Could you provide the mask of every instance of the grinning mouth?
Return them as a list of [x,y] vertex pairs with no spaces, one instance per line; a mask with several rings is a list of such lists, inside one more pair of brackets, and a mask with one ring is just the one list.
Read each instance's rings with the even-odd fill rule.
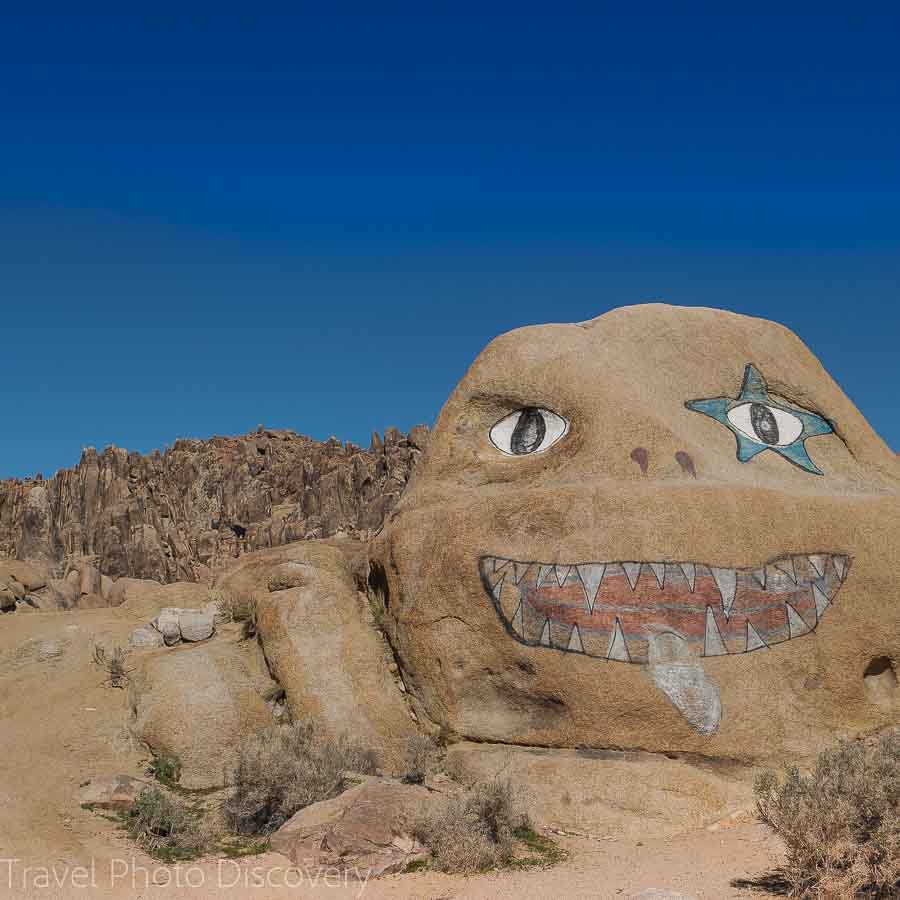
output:
[[813,632],[849,573],[850,559],[846,554],[823,553],[806,555],[786,555],[755,569],[720,568],[693,562],[597,562],[570,564],[545,564],[485,556],[478,561],[481,579],[505,628],[516,641],[529,646],[551,648],[598,658],[635,663],[673,662],[686,657],[712,657],[760,650]]

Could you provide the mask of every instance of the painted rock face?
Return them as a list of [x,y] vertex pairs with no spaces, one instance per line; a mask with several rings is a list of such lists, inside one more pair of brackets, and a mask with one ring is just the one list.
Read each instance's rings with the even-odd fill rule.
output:
[[803,756],[838,734],[876,728],[900,715],[900,574],[900,469],[894,456],[799,340],[780,325],[717,311],[649,305],[615,311],[585,324],[530,327],[499,337],[481,354],[443,409],[422,466],[373,549],[372,585],[385,599],[388,630],[421,713],[468,738],[522,743],[700,752],[729,758]]

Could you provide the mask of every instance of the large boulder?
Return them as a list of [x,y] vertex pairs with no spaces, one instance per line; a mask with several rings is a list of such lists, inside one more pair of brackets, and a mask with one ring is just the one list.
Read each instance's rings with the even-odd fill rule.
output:
[[412,827],[417,817],[423,815],[439,801],[439,795],[424,787],[371,778],[333,799],[314,804],[298,812],[270,838],[271,849],[288,857],[297,865],[336,869],[348,877],[366,880],[370,877],[404,871],[410,864],[427,858],[427,850],[412,836]]
[[[565,747],[619,748],[751,763],[807,758],[840,735],[868,732],[895,722],[900,711],[900,569],[900,469],[897,459],[800,340],[781,325],[714,310],[650,305],[615,310],[590,322],[522,328],[495,339],[476,360],[441,412],[421,466],[372,549],[370,584],[418,712],[459,735],[481,741]],[[889,698],[865,686],[875,675],[890,685]]]
[[489,781],[497,777],[509,780],[536,827],[608,837],[638,839],[649,836],[668,837],[692,828],[710,825],[735,812],[753,808],[752,782],[736,776],[733,766],[699,767],[688,762],[655,754],[601,750],[577,750],[460,742],[447,749],[446,766],[456,779],[465,784]]
[[129,698],[132,732],[156,754],[177,757],[182,765],[182,784],[190,789],[223,786],[236,763],[237,749],[243,739],[274,723],[271,699],[278,695],[278,689],[268,676],[258,645],[251,641],[223,641],[193,644],[151,652],[137,663],[130,677]]
[[257,613],[257,628],[271,672],[285,691],[287,703],[293,718],[313,717],[332,737],[346,736],[366,749],[375,751],[382,769],[399,773],[403,769],[409,737],[416,733],[405,699],[388,646],[374,625],[366,596],[358,590],[351,571],[352,547],[349,553],[322,542],[307,542],[247,555],[219,579],[216,586],[222,593],[255,598]]

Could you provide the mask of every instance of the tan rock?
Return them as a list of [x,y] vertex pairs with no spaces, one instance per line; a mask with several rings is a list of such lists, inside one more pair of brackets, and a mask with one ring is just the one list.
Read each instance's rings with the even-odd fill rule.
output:
[[806,759],[840,735],[867,732],[895,722],[900,711],[900,688],[875,703],[864,682],[868,667],[900,669],[900,576],[900,469],[896,458],[799,339],[780,325],[714,310],[650,305],[615,310],[588,323],[524,328],[499,337],[477,359],[440,414],[423,463],[372,549],[371,589],[386,605],[385,622],[418,713],[462,736],[487,741],[565,747],[616,747],[756,763]]
[[[381,767],[390,772],[402,771],[409,736],[416,730],[396,680],[389,670],[391,659],[387,645],[373,626],[368,602],[356,589],[347,556],[334,546],[308,542],[247,555],[219,579],[216,588],[236,595],[249,594],[257,599],[257,626],[272,673],[284,689],[293,718],[312,716],[333,736],[344,735],[377,753]],[[291,583],[298,586],[270,593],[265,585]],[[292,573],[286,581],[269,573]]]
[[151,786],[147,782],[125,775],[114,775],[93,778],[81,787],[78,793],[78,801],[80,805],[96,809],[105,809],[119,811],[124,811],[133,807],[141,792]]
[[210,580],[210,573],[243,553],[300,540],[313,535],[328,536],[341,532],[364,536],[381,525],[385,513],[394,505],[421,451],[393,428],[390,444],[367,451],[332,440],[324,443],[287,431],[266,430],[242,436],[178,441],[164,453],[139,454],[114,447],[85,449],[76,468],[59,470],[50,480],[0,480],[0,556],[66,566],[90,556],[99,571],[109,577],[129,576],[163,582]]
[[297,865],[317,867],[333,867],[352,878],[363,880],[380,875],[402,872],[413,862],[427,858],[427,851],[411,834],[413,821],[437,801],[438,795],[423,787],[379,779],[369,779],[331,800],[316,803],[298,812],[270,838],[271,849],[286,856]]
[[254,642],[217,641],[203,644],[188,644],[151,653],[138,662],[130,678],[129,697],[132,732],[156,753],[179,757],[183,767],[181,783],[188,788],[203,788],[223,785],[235,764],[237,748],[241,740],[274,722],[264,694],[278,690],[268,677],[258,645]]
[[644,753],[520,747],[462,742],[447,749],[446,768],[464,785],[489,781],[495,778],[508,779],[537,827],[604,836],[640,839],[643,835],[669,836],[712,823],[734,809],[753,807],[752,780],[736,778],[736,767],[723,766],[720,774],[710,767],[701,768],[684,761]]

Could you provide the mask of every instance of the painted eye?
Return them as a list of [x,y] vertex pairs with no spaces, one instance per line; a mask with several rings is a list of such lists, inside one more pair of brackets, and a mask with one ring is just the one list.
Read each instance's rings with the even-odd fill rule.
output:
[[492,427],[489,434],[492,443],[505,454],[519,456],[545,451],[559,441],[568,431],[569,423],[566,419],[547,409],[534,407],[526,407],[503,418]]
[[803,430],[803,423],[798,417],[782,409],[759,402],[751,402],[736,406],[726,413],[728,420],[737,430],[750,439],[769,446],[787,446],[795,442]]

